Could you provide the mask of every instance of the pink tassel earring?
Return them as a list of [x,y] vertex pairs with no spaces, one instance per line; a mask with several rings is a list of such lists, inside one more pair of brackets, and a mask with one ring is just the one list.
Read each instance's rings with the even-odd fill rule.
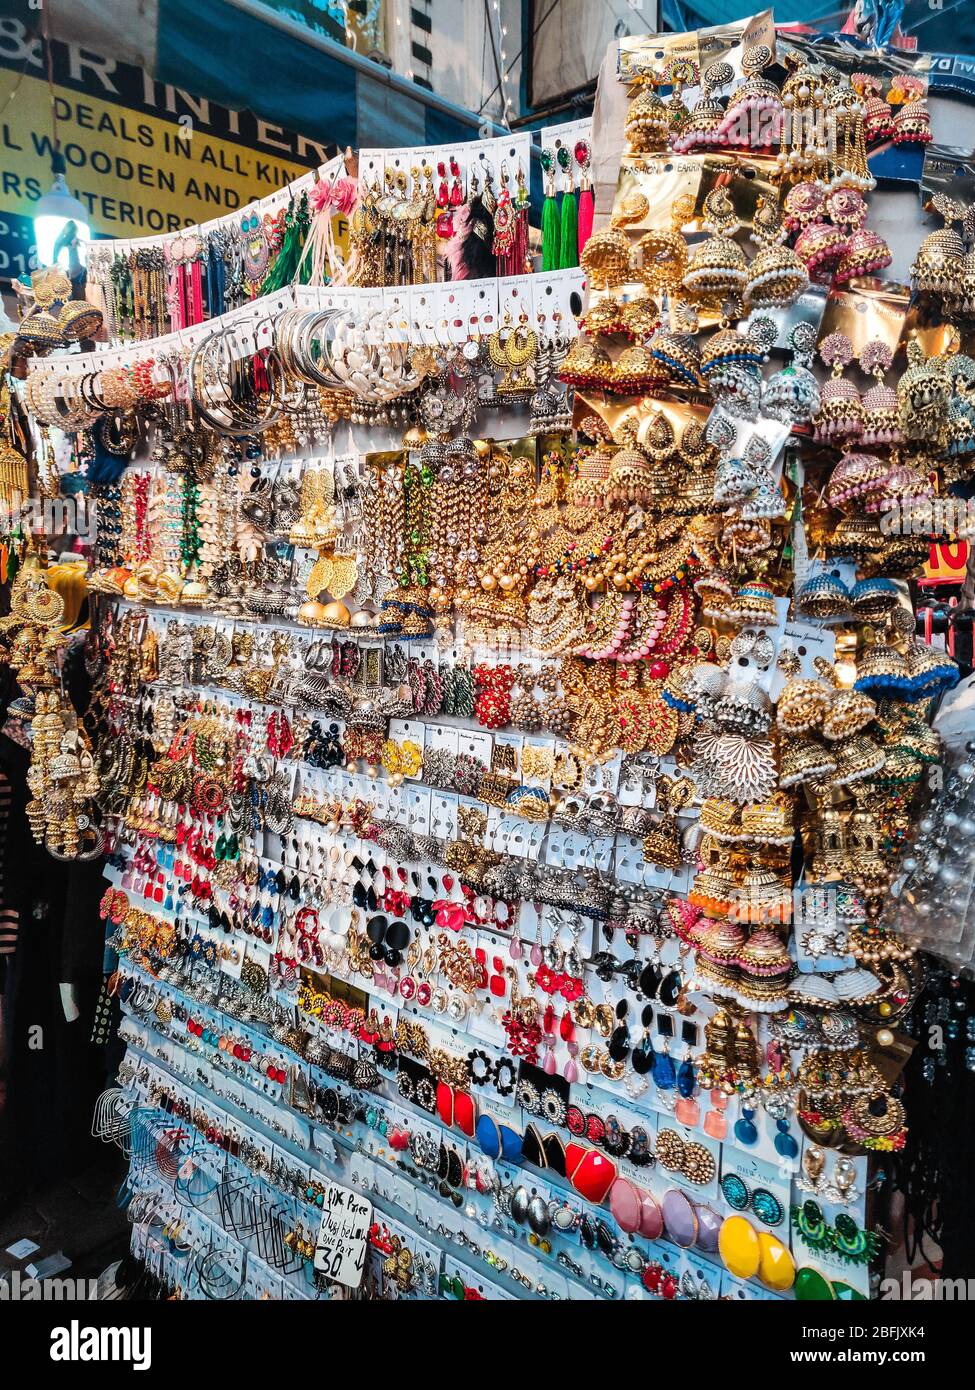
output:
[[578,209],[578,253],[581,254],[593,231],[594,213],[594,197],[589,175],[591,160],[590,144],[587,140],[579,139],[574,146],[575,159],[580,171]]

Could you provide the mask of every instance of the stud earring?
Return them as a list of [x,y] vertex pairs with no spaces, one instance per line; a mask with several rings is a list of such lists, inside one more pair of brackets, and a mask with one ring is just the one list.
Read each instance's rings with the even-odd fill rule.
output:
[[776,663],[777,668],[788,677],[796,675],[801,668],[801,659],[796,651],[790,644],[782,647],[779,652]]
[[744,1211],[750,1209],[765,1224],[771,1227],[779,1226],[785,1218],[785,1209],[781,1201],[767,1188],[750,1189],[743,1179],[736,1173],[726,1173],[721,1178],[720,1185],[724,1198],[735,1211]]

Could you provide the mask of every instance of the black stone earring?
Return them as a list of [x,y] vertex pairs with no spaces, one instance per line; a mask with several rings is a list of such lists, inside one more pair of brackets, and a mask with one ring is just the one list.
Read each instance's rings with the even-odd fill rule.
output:
[[619,1022],[610,1037],[607,1048],[610,1058],[615,1062],[623,1062],[629,1054],[631,1046],[629,1026],[627,1021],[628,1011],[628,1004],[626,1000],[621,1000],[617,1006],[616,1015]]

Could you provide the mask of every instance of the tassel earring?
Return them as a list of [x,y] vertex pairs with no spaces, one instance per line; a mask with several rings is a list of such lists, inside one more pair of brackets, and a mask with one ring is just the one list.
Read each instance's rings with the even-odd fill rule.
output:
[[560,145],[556,156],[559,168],[566,177],[568,184],[562,196],[560,215],[560,238],[559,269],[571,268],[578,265],[578,208],[572,176],[572,154],[566,145]]
[[290,205],[285,215],[283,236],[277,257],[263,284],[262,293],[272,293],[289,285],[297,279],[303,262],[303,251],[311,223],[307,194],[302,192],[298,200]]
[[555,177],[556,169],[556,159],[554,150],[547,146],[541,153],[541,163],[545,180],[545,193],[542,210],[542,272],[559,269],[560,226]]
[[574,149],[575,159],[580,171],[578,211],[577,247],[580,256],[592,233],[594,221],[594,196],[589,175],[591,163],[591,151],[589,141],[581,139],[576,142]]
[[[493,201],[493,234],[492,248],[497,264],[496,273],[504,275],[523,274],[530,268],[528,256],[528,213],[530,205],[528,192],[521,167],[517,171],[515,191],[512,195],[507,165],[502,163],[500,193]],[[486,198],[491,175],[486,175],[488,182],[485,188]]]

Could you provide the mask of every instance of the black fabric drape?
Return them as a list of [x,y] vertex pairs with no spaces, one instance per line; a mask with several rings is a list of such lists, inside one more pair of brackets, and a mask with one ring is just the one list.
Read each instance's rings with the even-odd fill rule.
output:
[[897,1158],[895,1169],[897,1185],[905,1195],[905,1237],[909,1258],[919,1254],[933,1263],[943,1279],[975,1277],[975,1205],[972,1201],[972,1171],[975,1164],[975,1073],[972,1063],[975,1040],[975,986],[935,967],[914,1013],[910,1029],[917,1042],[904,1074],[908,1133],[905,1148]]

